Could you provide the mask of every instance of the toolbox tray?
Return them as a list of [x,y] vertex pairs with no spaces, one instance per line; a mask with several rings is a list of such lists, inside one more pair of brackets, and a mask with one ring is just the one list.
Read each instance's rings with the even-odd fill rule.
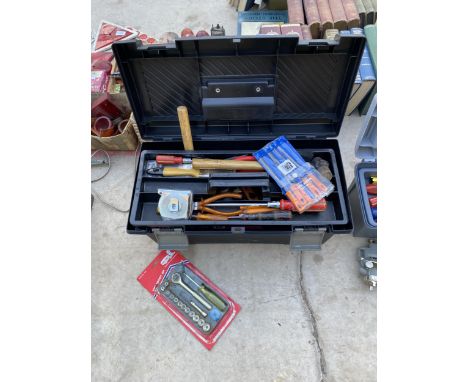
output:
[[[127,233],[148,235],[159,242],[160,248],[184,248],[188,243],[209,242],[256,242],[289,243],[296,249],[317,249],[331,234],[352,232],[352,224],[341,155],[337,140],[329,138],[338,136],[365,42],[365,37],[352,35],[332,40],[299,41],[295,36],[206,37],[181,39],[169,44],[144,46],[138,41],[120,42],[113,45],[114,52],[134,115],[143,139],[134,186],[127,228]],[[204,158],[227,158],[256,151],[280,135],[284,135],[306,160],[315,154],[328,161],[333,174],[334,192],[327,197],[327,210],[320,213],[294,214],[293,220],[279,221],[258,221],[236,220],[222,221],[164,220],[157,214],[158,188],[189,190],[193,192],[195,201],[209,197],[213,187],[240,185],[262,186],[263,201],[285,199],[275,182],[265,174],[261,176],[242,173],[233,176],[217,175],[209,179],[204,178],[147,176],[144,171],[147,159],[154,159],[157,154],[175,155]],[[195,151],[184,151],[176,109],[182,104],[188,108]]]
[[[263,178],[268,184],[264,187],[266,192],[262,201],[272,201],[272,193],[275,200],[284,198],[278,186],[265,172],[263,176],[258,177],[259,173],[219,174],[214,180],[209,178],[171,177],[164,177],[145,175],[144,166],[139,166],[130,217],[130,224],[134,226],[155,228],[164,226],[183,225],[191,224],[197,226],[210,226],[214,223],[210,221],[182,220],[163,220],[157,213],[157,206],[159,199],[158,189],[191,190],[195,201],[208,197],[209,188],[223,188],[245,185],[254,187],[259,185],[256,178]],[[334,150],[333,149],[299,149],[299,153],[307,157],[306,152],[321,156],[332,164],[334,176],[331,182],[335,185],[335,189],[327,198],[327,210],[319,213],[294,214],[293,220],[281,221],[261,221],[265,225],[282,225],[288,227],[313,222],[318,225],[335,225],[347,223],[348,219],[342,185]],[[251,151],[232,151],[198,150],[194,156],[221,159],[251,153]],[[171,151],[143,150],[140,155],[140,163],[153,159],[158,155],[187,155],[185,151]],[[258,225],[259,221],[236,220],[221,222],[227,226],[243,225],[247,226]],[[248,202],[248,200],[236,200],[236,202]],[[243,182],[233,176],[242,178]],[[210,183],[216,183],[211,187]]]

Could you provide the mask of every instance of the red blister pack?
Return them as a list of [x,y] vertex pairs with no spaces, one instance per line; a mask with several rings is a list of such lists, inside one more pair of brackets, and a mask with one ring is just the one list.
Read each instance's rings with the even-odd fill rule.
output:
[[139,276],[137,279],[146,290],[200,342],[209,350],[214,346],[220,337],[231,323],[240,310],[240,306],[219,288],[178,251],[170,250],[162,250]]

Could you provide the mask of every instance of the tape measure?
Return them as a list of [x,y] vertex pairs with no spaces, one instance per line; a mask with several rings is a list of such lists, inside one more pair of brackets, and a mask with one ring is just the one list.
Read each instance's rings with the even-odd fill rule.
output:
[[158,211],[160,215],[163,219],[189,219],[191,214],[192,198],[192,193],[189,191],[161,190],[158,190],[160,197],[158,204]]

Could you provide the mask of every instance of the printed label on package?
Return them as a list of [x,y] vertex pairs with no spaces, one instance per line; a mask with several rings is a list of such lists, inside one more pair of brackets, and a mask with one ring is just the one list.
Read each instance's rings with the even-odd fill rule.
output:
[[280,170],[283,175],[287,175],[295,169],[296,169],[296,167],[292,161],[288,159],[286,159],[286,160],[279,165],[278,164],[278,169]]

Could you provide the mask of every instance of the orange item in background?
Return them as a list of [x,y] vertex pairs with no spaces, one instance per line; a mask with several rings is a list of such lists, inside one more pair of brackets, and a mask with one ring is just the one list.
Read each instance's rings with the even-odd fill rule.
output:
[[114,126],[112,121],[109,117],[105,116],[100,116],[95,120],[94,125],[92,130],[97,136],[102,137],[109,137],[113,135],[115,131],[115,126]]

